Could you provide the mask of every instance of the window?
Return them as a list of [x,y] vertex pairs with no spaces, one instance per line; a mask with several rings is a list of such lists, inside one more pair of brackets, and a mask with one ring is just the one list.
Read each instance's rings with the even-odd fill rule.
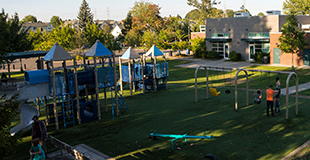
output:
[[205,25],[200,25],[200,32],[205,32],[206,30]]
[[213,33],[211,36],[211,38],[229,38],[229,34],[227,33]]
[[223,57],[224,55],[224,43],[222,42],[213,42],[212,45],[212,50],[217,51],[215,52],[219,53],[219,56]]
[[254,38],[252,39],[259,38],[270,38],[270,37],[269,33],[264,33],[250,32],[248,36],[250,38]]

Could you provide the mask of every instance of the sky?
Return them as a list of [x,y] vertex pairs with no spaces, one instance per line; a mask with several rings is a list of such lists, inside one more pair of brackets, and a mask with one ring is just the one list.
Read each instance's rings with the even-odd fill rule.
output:
[[[62,20],[71,19],[76,19],[82,0],[0,0],[0,7],[4,9],[10,16],[17,12],[21,21],[25,16],[30,15],[36,16],[37,20],[45,22],[49,22],[52,16],[59,16]],[[89,4],[93,13],[94,13],[95,19],[104,20],[108,19],[117,20],[121,20],[125,19],[129,10],[133,7],[135,0],[86,0]],[[239,10],[245,1],[245,5],[252,15],[256,15],[260,12],[266,13],[267,10],[282,10],[283,0],[225,0],[221,0],[221,4],[217,5],[216,8],[224,9],[224,2],[226,1],[226,9]],[[183,18],[191,10],[196,8],[187,5],[187,0],[144,0],[147,2],[151,2],[160,6],[161,7],[160,14],[163,17],[171,15],[171,16],[175,16],[178,14]]]

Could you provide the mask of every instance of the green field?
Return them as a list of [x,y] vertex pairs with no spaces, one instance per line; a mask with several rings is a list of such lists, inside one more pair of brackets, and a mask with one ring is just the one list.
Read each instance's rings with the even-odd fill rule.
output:
[[[211,79],[211,86],[217,87],[222,92],[221,96],[205,98],[205,73],[201,70],[198,75],[198,88],[199,101],[195,103],[194,76],[195,69],[174,67],[175,65],[189,63],[188,61],[176,60],[169,60],[169,80],[168,89],[143,95],[138,91],[131,98],[127,89],[124,94],[128,108],[127,112],[122,111],[120,116],[112,120],[111,105],[108,113],[104,112],[103,104],[101,109],[103,119],[90,122],[65,129],[61,126],[56,132],[54,125],[48,125],[48,133],[61,140],[73,146],[82,143],[86,144],[116,159],[152,159],[156,160],[163,159],[193,160],[204,159],[205,154],[213,154],[219,159],[250,159],[266,159],[277,160],[282,158],[308,140],[310,136],[309,116],[310,112],[309,104],[310,100],[299,98],[299,114],[294,116],[295,106],[295,98],[290,96],[289,111],[289,120],[285,120],[285,97],[281,97],[281,114],[276,114],[276,117],[266,117],[266,107],[264,101],[261,105],[253,104],[253,97],[249,96],[250,106],[245,105],[245,91],[239,89],[238,93],[239,111],[234,110],[235,91],[231,88],[231,94],[224,94],[225,89],[232,86],[230,82],[235,73],[225,73],[226,81],[222,72],[210,71],[214,75]],[[181,139],[174,144],[182,149],[171,151],[171,138],[160,138],[156,140],[149,139],[149,134],[155,131],[162,134],[176,134],[203,135],[204,130],[209,135],[216,136],[212,140],[188,139],[188,145]],[[270,83],[275,84],[275,75],[261,75],[257,73],[250,76],[250,89],[266,89]],[[16,153],[12,153],[13,156],[6,159],[25,159],[29,157],[28,150],[30,146],[30,132],[26,132],[16,148]],[[300,84],[306,81],[309,75],[306,69],[300,70]],[[242,81],[245,76],[241,74],[238,87],[244,88]],[[54,151],[54,147],[49,143],[48,148],[49,152]],[[283,85],[286,80],[285,75],[281,80]],[[44,120],[44,110],[42,110],[41,120]],[[101,92],[101,105],[104,101]],[[261,66],[253,66],[259,70]],[[267,69],[280,69],[271,67]],[[294,79],[290,82],[293,86]],[[20,122],[13,122],[15,125]],[[249,94],[252,95],[254,91]]]

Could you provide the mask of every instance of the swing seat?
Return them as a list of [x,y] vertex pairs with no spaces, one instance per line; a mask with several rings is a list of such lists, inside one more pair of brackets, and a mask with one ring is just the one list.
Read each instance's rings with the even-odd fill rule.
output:
[[218,91],[214,88],[210,88],[209,90],[212,96],[218,96],[222,93],[220,92],[216,92]]

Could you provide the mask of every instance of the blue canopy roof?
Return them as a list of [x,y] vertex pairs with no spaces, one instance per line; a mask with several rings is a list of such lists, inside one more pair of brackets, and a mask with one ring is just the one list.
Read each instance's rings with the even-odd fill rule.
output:
[[147,52],[145,55],[146,56],[153,56],[151,57],[158,56],[162,56],[163,54],[163,52],[158,49],[154,44]]
[[109,50],[98,40],[97,40],[93,46],[87,51],[86,50],[86,54],[84,54],[88,57],[90,57],[97,56],[95,57],[108,56],[114,54]]
[[56,42],[54,46],[52,48],[45,56],[43,59],[43,60],[47,61],[51,61],[51,60],[55,61],[59,61],[70,60],[74,58],[65,50],[65,49],[60,46],[58,42]]
[[133,59],[140,58],[139,54],[130,47],[129,47],[125,53],[121,56],[121,59]]

